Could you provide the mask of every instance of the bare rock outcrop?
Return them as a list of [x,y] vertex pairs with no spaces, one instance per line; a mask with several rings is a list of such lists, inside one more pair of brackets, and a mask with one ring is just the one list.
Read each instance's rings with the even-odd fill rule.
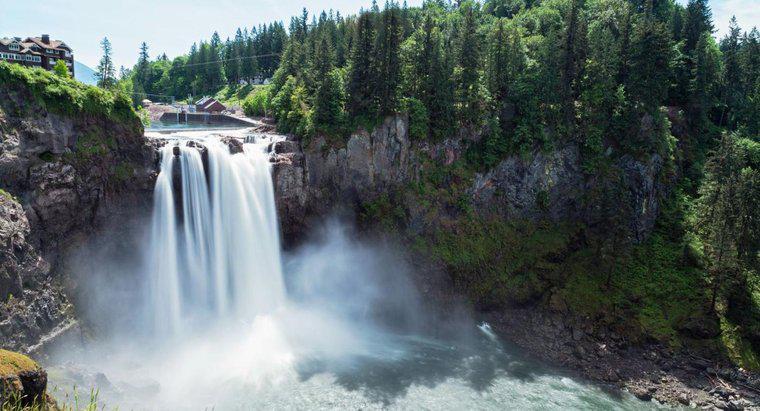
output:
[[[411,143],[408,133],[408,119],[402,115],[388,117],[371,132],[361,130],[350,135],[343,146],[337,146],[319,135],[303,147],[295,140],[279,142],[273,147],[274,177],[282,229],[287,239],[304,231],[313,215],[322,216],[336,210],[353,210],[385,193],[417,181],[426,161],[449,165],[462,158],[468,143],[463,137],[449,139],[436,143]],[[504,159],[492,169],[475,175],[467,194],[475,212],[487,214],[495,214],[506,219],[568,221],[583,221],[592,225],[600,220],[600,205],[588,196],[601,181],[584,172],[579,148],[572,143],[550,151],[537,151],[527,156],[513,155]],[[657,153],[643,160],[624,155],[615,161],[621,176],[626,213],[632,241],[643,241],[654,227],[660,203],[668,189],[663,160]],[[415,204],[405,204],[405,208],[415,211]]]

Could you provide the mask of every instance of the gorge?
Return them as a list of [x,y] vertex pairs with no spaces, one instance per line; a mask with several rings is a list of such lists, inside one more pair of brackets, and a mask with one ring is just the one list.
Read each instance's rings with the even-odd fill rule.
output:
[[[290,408],[381,408],[473,406],[489,408],[545,406],[638,409],[644,405],[628,394],[619,398],[532,360],[517,348],[501,342],[486,323],[477,328],[467,314],[443,317],[428,311],[437,307],[420,299],[411,268],[395,246],[362,239],[340,222],[313,222],[321,234],[285,254],[281,267],[274,189],[269,160],[287,141],[282,136],[254,133],[248,130],[198,131],[147,133],[160,154],[147,247],[138,254],[147,259],[146,269],[130,274],[137,282],[130,291],[143,296],[146,317],[130,327],[112,327],[109,333],[85,344],[83,352],[64,344],[61,352],[52,347],[51,385],[64,386],[79,378],[98,375],[100,400],[107,405],[177,409],[259,407]],[[128,276],[128,269],[99,261],[90,275],[96,278],[114,270]],[[105,281],[94,280],[98,292],[111,307],[118,299]],[[104,311],[92,301],[83,311]],[[116,317],[135,314],[115,310]],[[101,320],[112,324],[116,320],[109,315]],[[108,239],[97,240],[97,249]]]
[[[193,45],[187,55],[151,57],[144,41],[136,65],[114,76],[109,39],[104,39],[98,86],[85,86],[61,70],[50,72],[0,61],[0,409],[39,409],[646,409],[650,408],[757,409],[760,403],[760,164],[760,31],[740,29],[733,19],[725,38],[716,39],[708,1],[560,0],[487,0],[479,1],[426,1],[419,7],[390,2],[347,16],[328,11],[310,17],[307,9],[289,21],[241,29],[225,43],[218,33]],[[236,124],[158,124],[196,110],[197,92],[215,99],[221,115]]]

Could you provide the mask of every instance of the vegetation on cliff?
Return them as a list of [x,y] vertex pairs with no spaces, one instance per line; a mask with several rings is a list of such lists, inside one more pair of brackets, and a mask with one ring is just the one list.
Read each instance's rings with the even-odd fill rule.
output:
[[[6,92],[11,93],[16,92],[29,93],[39,106],[54,113],[71,116],[78,115],[106,118],[116,122],[135,125],[135,120],[139,121],[131,105],[131,101],[126,95],[83,84],[71,78],[59,76],[46,70],[26,68],[17,64],[0,62],[0,84]],[[20,110],[31,108],[30,104],[20,104],[16,107]]]
[[27,356],[9,351],[0,349],[0,376],[18,375],[19,373],[39,370],[39,365]]
[[27,118],[37,118],[48,113],[59,115],[61,121],[68,121],[75,125],[76,133],[65,141],[68,149],[55,152],[49,150],[38,154],[38,159],[49,164],[60,160],[72,165],[84,174],[95,173],[112,188],[127,182],[136,167],[132,162],[141,160],[136,153],[142,145],[143,126],[140,117],[132,107],[131,100],[127,95],[116,90],[108,90],[83,84],[71,78],[59,76],[49,71],[0,62],[0,114],[5,114],[0,120],[0,127],[9,126],[10,132],[20,132],[22,128],[7,122]]

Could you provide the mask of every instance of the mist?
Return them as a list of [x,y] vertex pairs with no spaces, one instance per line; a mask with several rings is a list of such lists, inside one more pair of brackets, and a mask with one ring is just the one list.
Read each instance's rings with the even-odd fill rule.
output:
[[415,285],[426,280],[417,274],[401,244],[359,233],[348,220],[326,218],[297,249],[282,252],[267,151],[275,136],[261,136],[234,155],[208,132],[188,132],[162,148],[162,173],[157,182],[152,213],[113,224],[70,253],[65,268],[73,280],[68,285],[83,332],[60,340],[52,349],[47,363],[53,395],[67,405],[75,393],[85,399],[92,388],[98,407],[129,409],[294,409],[472,408],[535,407],[549,400],[576,407],[620,405],[618,401],[574,380],[563,377],[530,360],[513,347],[505,346],[485,323],[476,327],[465,306],[450,302],[438,308]]
[[[107,405],[168,408],[176,409],[234,403],[241,398],[241,392],[254,393],[297,380],[305,372],[337,372],[349,370],[368,358],[402,357],[406,349],[397,336],[419,332],[427,322],[424,308],[410,278],[411,270],[393,244],[362,240],[350,225],[331,218],[304,246],[282,255],[287,301],[274,311],[244,320],[237,318],[186,318],[193,327],[172,338],[152,331],[150,313],[145,308],[150,291],[146,288],[144,267],[140,253],[124,254],[131,244],[145,243],[146,230],[135,230],[131,242],[107,233],[71,256],[70,270],[87,275],[77,281],[78,308],[94,334],[77,350],[66,344],[53,357],[54,364],[77,364],[73,372],[86,376],[79,379],[80,387],[108,380],[107,387],[100,387],[102,401]],[[64,373],[73,371],[63,366]]]

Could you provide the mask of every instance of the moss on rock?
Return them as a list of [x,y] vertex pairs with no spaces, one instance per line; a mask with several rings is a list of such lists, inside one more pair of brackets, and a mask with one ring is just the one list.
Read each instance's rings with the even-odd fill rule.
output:
[[0,376],[4,376],[17,375],[23,372],[36,371],[40,369],[39,365],[33,360],[25,355],[1,349],[0,350]]

